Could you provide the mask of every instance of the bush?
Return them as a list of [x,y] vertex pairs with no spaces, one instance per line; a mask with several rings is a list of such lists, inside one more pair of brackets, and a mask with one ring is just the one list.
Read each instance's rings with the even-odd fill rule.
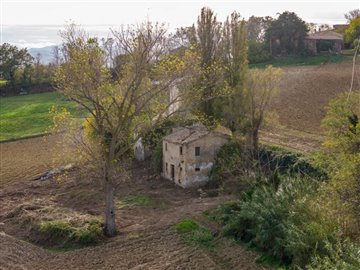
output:
[[355,270],[360,269],[360,246],[353,244],[347,240],[343,242],[338,242],[334,245],[330,243],[326,243],[326,247],[328,254],[327,256],[318,256],[318,255],[314,257],[309,265],[307,265],[307,269],[312,270],[335,270],[339,269],[350,270]]
[[176,229],[182,236],[185,242],[186,243],[190,245],[198,245],[204,247],[210,248],[214,246],[214,238],[210,230],[198,224],[197,222],[190,219],[185,219],[176,225]]
[[335,224],[327,220],[321,209],[317,204],[315,207],[313,199],[316,195],[318,183],[315,181],[301,179],[283,178],[276,192],[272,185],[266,183],[258,186],[250,193],[243,197],[242,201],[221,206],[214,214],[214,218],[223,225],[223,232],[225,235],[232,236],[241,241],[246,242],[251,246],[257,248],[265,254],[273,257],[288,265],[304,267],[314,255],[319,254],[323,255],[327,253],[326,248],[326,243],[334,241],[337,234],[337,228]]
[[268,52],[266,48],[266,44],[264,43],[258,42],[254,40],[250,40],[248,43],[248,59],[250,64],[259,63],[265,62],[270,60],[271,59],[271,55]]
[[318,167],[314,166],[312,160],[300,153],[291,152],[282,148],[278,146],[266,145],[261,145],[259,149],[259,153],[258,155],[260,166],[270,172],[274,172],[275,171],[281,174],[289,175],[294,176],[300,175],[301,176],[309,176],[318,179],[322,179],[326,178],[325,172]]
[[228,182],[232,181],[236,183],[237,189],[243,191],[249,188],[255,182],[253,178],[254,178],[255,166],[256,162],[253,161],[250,153],[245,146],[243,142],[235,140],[227,143],[222,146],[217,153],[215,158],[214,165],[210,172],[210,177],[212,182],[219,186],[223,185],[225,186],[224,182]]
[[325,173],[320,169],[312,165],[313,161],[299,153],[291,152],[277,146],[261,145],[256,159],[254,159],[250,151],[242,141],[234,140],[222,146],[216,154],[214,165],[211,170],[210,175],[211,180],[218,186],[225,186],[232,182],[236,182],[236,187],[230,187],[234,191],[248,191],[266,179],[267,184],[271,183],[276,190],[280,182],[281,176],[290,176],[294,177],[303,176],[309,176],[320,180],[326,177]]

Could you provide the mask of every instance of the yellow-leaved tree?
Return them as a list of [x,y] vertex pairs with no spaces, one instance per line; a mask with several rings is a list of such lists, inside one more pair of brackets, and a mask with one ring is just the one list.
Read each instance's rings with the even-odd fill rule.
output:
[[167,32],[163,25],[146,22],[135,26],[131,26],[112,31],[113,39],[112,52],[117,52],[118,65],[111,72],[108,66],[109,54],[99,44],[97,39],[88,37],[88,34],[73,24],[69,25],[61,34],[63,41],[64,62],[59,67],[56,77],[56,83],[58,91],[81,106],[89,115],[86,120],[85,127],[85,132],[80,130],[74,133],[75,143],[74,147],[81,148],[80,152],[85,158],[89,167],[96,169],[104,188],[105,206],[105,224],[104,231],[107,236],[112,236],[116,235],[114,193],[131,154],[134,144],[142,134],[165,118],[176,112],[168,109],[175,103],[182,102],[188,94],[180,91],[175,97],[171,98],[169,92],[174,83],[182,84],[191,83],[190,75],[196,74],[197,58],[186,53],[181,57],[175,54],[171,54]]

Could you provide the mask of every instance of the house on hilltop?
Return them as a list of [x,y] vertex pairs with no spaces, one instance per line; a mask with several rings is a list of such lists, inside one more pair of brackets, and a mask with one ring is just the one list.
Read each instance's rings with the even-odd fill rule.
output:
[[344,44],[343,39],[343,35],[332,30],[325,30],[327,31],[322,31],[311,34],[305,37],[304,41],[305,47],[309,50],[315,55],[321,52],[327,52],[337,54],[341,53],[342,48],[343,50]]
[[200,186],[206,183],[209,178],[209,172],[213,165],[215,156],[218,149],[231,138],[231,131],[223,127],[220,127],[212,131],[200,124],[196,124],[196,125],[178,128],[174,128],[172,133],[167,136],[163,139],[163,177],[172,181],[185,188],[187,187]]

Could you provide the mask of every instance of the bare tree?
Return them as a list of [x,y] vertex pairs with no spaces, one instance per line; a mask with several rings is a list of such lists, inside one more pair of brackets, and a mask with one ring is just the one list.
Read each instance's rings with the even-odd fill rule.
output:
[[349,13],[344,14],[344,16],[347,20],[348,24],[349,23],[354,19],[360,16],[360,9],[355,9],[348,12]]
[[85,139],[81,133],[77,134],[79,144],[91,146],[84,147],[86,153],[93,161],[92,165],[98,164],[102,175],[101,180],[104,186],[105,194],[105,235],[112,236],[116,235],[114,194],[120,171],[124,169],[134,144],[141,134],[165,118],[170,116],[169,107],[184,98],[185,94],[179,93],[176,98],[169,99],[169,89],[179,78],[183,78],[190,72],[195,64],[191,62],[187,63],[175,55],[167,54],[167,37],[166,30],[163,25],[147,22],[134,27],[122,27],[121,29],[112,31],[114,38],[114,45],[118,51],[126,55],[127,59],[115,82],[106,66],[106,57],[105,52],[94,38],[90,38],[85,32],[70,24],[62,34],[66,62],[61,65],[57,74],[56,81],[59,91],[83,107],[90,115],[87,119],[86,125],[91,129],[90,135]]
[[258,143],[259,141],[258,132],[260,128],[264,121],[264,117],[266,113],[269,108],[270,103],[274,96],[278,93],[281,76],[281,69],[269,66],[265,69],[252,69],[248,71],[245,89],[245,102],[247,114],[248,127],[247,132],[248,137],[254,153],[255,155],[258,151]]
[[61,51],[59,47],[60,46],[54,46],[52,52],[53,59],[53,63],[55,66],[59,66],[61,63]]

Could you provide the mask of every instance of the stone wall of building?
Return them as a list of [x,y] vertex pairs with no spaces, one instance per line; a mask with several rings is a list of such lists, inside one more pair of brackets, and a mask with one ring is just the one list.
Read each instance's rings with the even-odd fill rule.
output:
[[[209,179],[208,175],[213,165],[215,156],[217,151],[222,145],[228,141],[227,137],[213,133],[209,133],[209,134],[198,139],[184,144],[173,143],[165,140],[163,142],[163,177],[170,180],[183,187],[200,186],[206,183]],[[198,147],[200,154],[196,156],[196,148]]]

